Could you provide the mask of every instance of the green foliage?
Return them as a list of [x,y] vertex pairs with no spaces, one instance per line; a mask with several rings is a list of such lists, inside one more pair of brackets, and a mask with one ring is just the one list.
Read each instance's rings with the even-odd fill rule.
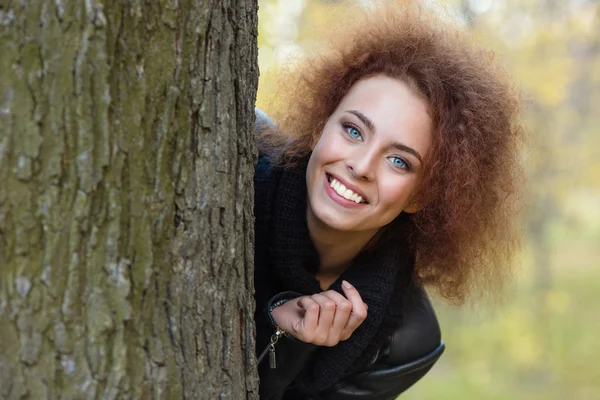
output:
[[[600,327],[597,308],[600,289],[600,250],[590,245],[577,246],[569,241],[553,248],[554,257],[551,267],[555,276],[554,287],[538,299],[531,288],[533,284],[532,265],[525,265],[514,290],[508,294],[503,306],[455,309],[435,300],[447,350],[441,360],[423,380],[404,395],[402,399],[487,399],[491,400],[528,399],[550,400],[575,399],[597,399],[600,394],[600,371],[597,367],[600,353],[600,342],[597,338]],[[524,264],[530,262],[524,254]]]

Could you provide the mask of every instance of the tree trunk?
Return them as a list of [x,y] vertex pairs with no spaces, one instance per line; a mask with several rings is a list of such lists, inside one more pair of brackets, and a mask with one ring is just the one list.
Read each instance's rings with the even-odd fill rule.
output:
[[255,150],[251,129],[257,80],[257,0],[102,0],[7,1],[0,8],[0,399],[177,399],[236,399],[257,397],[253,318],[253,165]]

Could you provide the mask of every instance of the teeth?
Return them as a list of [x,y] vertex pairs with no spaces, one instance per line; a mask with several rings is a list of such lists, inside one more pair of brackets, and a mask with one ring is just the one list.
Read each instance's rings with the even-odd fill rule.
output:
[[358,204],[359,203],[363,202],[363,198],[359,195],[347,188],[341,183],[334,178],[332,178],[330,182],[330,186],[341,196]]

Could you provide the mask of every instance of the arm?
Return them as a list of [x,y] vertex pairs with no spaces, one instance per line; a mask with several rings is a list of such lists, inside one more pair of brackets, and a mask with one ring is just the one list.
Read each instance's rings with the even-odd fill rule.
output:
[[[266,383],[262,387],[261,398],[272,398],[264,397],[266,393],[273,394],[277,398],[282,395],[285,390],[312,357],[312,352],[319,346],[335,346],[340,340],[344,340],[351,336],[353,332],[365,320],[367,312],[366,307],[357,290],[349,282],[343,281],[342,288],[345,295],[332,291],[327,291],[307,296],[298,297],[291,299],[297,293],[289,292],[283,293],[272,299],[268,308],[268,315],[273,325],[279,327],[276,333],[267,344],[263,354],[265,355],[272,351],[269,355],[277,364],[261,370],[261,380]],[[281,364],[285,371],[281,372],[271,368]],[[279,328],[290,336],[280,336]],[[280,301],[275,299],[287,297]],[[280,339],[284,343],[279,344]]]
[[[257,332],[257,348],[258,356],[266,351],[266,356],[259,364],[260,390],[260,399],[265,400],[280,399],[287,388],[304,367],[318,346],[312,344],[299,341],[288,335],[283,335],[279,337],[274,345],[274,354],[268,354],[271,350],[269,344],[276,331],[276,327],[271,310],[283,301],[294,299],[302,295],[294,292],[283,292],[270,299],[256,318]],[[275,365],[273,367],[271,357],[274,357]]]
[[400,394],[409,388],[426,374],[440,357],[444,350],[444,345],[441,341],[437,348],[425,355],[411,362],[395,366],[380,365],[371,367],[367,370],[356,374],[338,383],[334,387],[323,394],[323,398],[329,400],[383,400],[394,399]]
[[381,348],[379,353],[365,370],[354,374],[339,382],[326,392],[322,394],[323,399],[330,400],[375,400],[394,399],[424,376],[441,356],[445,348],[444,344],[441,340],[440,328],[432,306],[423,288],[417,287],[407,298],[403,321],[386,343]]
[[[278,180],[277,170],[273,166],[268,156],[259,157],[258,162],[255,166],[255,262],[254,275],[256,311],[254,317],[256,329],[256,350],[257,356],[261,354],[267,346],[276,330],[272,315],[272,309],[279,301],[293,299],[302,295],[298,293],[282,291],[280,286],[270,268],[269,244],[270,238],[271,218],[274,196],[273,191]],[[276,344],[276,368],[271,370],[268,355],[258,366],[260,381],[260,399],[281,399],[285,390],[307,363],[316,347],[312,345],[296,341],[288,337],[281,337]]]

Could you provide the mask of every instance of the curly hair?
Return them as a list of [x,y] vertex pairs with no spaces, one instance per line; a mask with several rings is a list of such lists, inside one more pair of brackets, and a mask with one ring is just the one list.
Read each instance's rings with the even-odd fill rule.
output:
[[513,255],[518,244],[515,213],[523,175],[519,149],[524,135],[521,119],[520,95],[509,76],[494,58],[494,54],[479,47],[458,27],[428,10],[397,1],[387,1],[374,9],[353,11],[352,21],[336,26],[328,25],[331,35],[316,55],[310,56],[283,74],[275,94],[279,108],[273,113],[280,128],[278,132],[266,131],[258,141],[264,145],[279,149],[285,139],[281,132],[291,137],[280,158],[282,164],[289,165],[310,154],[312,141],[320,134],[327,120],[356,81],[379,74],[402,80],[427,101],[433,124],[433,143],[425,163],[424,174],[417,200],[424,208],[410,216],[415,227],[412,239],[417,252],[414,277],[450,300],[460,304],[470,292],[499,294],[503,282],[510,276]]

